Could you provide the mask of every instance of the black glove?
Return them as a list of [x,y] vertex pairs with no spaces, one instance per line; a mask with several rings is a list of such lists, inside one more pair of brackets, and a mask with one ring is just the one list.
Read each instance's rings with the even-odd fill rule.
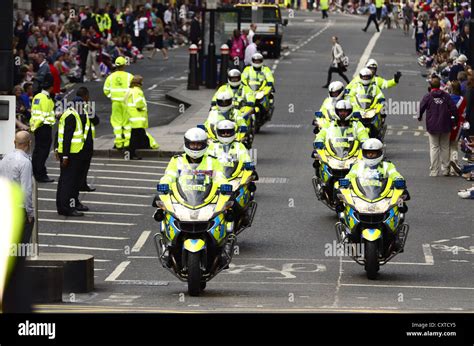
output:
[[394,76],[394,79],[397,84],[398,84],[399,81],[401,76],[402,76],[402,73],[399,71],[397,71]]

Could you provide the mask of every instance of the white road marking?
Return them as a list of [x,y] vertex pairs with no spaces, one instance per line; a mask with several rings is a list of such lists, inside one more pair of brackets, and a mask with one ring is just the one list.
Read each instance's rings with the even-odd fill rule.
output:
[[369,287],[390,288],[405,288],[426,289],[438,289],[459,290],[474,290],[474,287],[465,287],[443,286],[432,286],[410,285],[397,285],[389,284],[391,285],[377,284],[341,284],[341,286],[354,287]]
[[[109,202],[89,201],[82,201],[83,203],[88,204],[108,205],[119,206],[123,206],[142,207],[149,207],[152,205],[144,204],[137,204],[127,203]],[[47,201],[56,202],[56,199],[46,198],[39,198],[39,200],[43,201]]]
[[470,238],[470,236],[460,236],[458,237],[454,237],[450,239],[463,239]]
[[[81,192],[81,194],[84,194],[89,195],[87,194],[100,195],[119,196],[125,197],[142,198],[148,198],[152,197],[149,195],[145,195],[127,194],[117,193],[103,192],[99,192],[95,191],[97,192]],[[38,188],[40,189],[37,190],[42,191],[56,192],[56,190],[54,189]]]
[[[110,158],[106,158],[94,157],[93,160],[93,162],[100,160],[104,161],[119,161],[126,162],[128,161],[124,159]],[[140,160],[140,163],[163,163],[167,164],[169,161],[170,160],[165,161],[159,160]],[[136,165],[130,165],[130,166],[134,167]]]
[[139,252],[145,243],[149,236],[151,232],[152,231],[143,231],[139,238],[133,247],[132,246],[131,252]]
[[[159,179],[150,179],[132,178],[128,178],[104,176],[94,176],[94,179],[114,180],[133,181],[150,182],[157,183]],[[50,176],[57,177],[60,175],[58,174],[47,174]],[[159,175],[158,178],[159,178],[164,175]]]
[[[156,188],[141,186],[129,186],[117,185],[99,184],[95,184],[94,187],[102,187],[111,188],[130,189],[137,189],[150,190],[150,192],[155,191],[156,191]],[[132,215],[139,215],[137,214],[129,214]],[[128,214],[124,214],[122,215],[126,215]]]
[[[131,174],[148,175],[152,175],[154,176],[159,174],[157,173],[148,172],[132,171],[127,171],[109,170],[98,170],[92,169],[88,172],[95,173],[114,173]],[[60,168],[50,168],[48,169],[55,170],[60,170]]]
[[[391,261],[386,264],[391,265],[407,265],[420,266],[433,265],[433,263],[425,263],[407,262],[401,262]],[[350,263],[357,264],[355,261],[351,260],[343,260],[344,263]]]
[[428,264],[433,265],[434,263],[434,261],[432,253],[430,244],[423,244],[422,247],[423,247],[423,251],[425,259],[425,263]]
[[102,236],[96,236],[90,235],[76,234],[56,233],[40,233],[38,234],[43,236],[62,237],[66,237],[83,238],[100,239],[119,240],[126,240],[130,238],[126,237],[122,237]]
[[259,180],[255,182],[258,184],[275,184],[279,183],[280,184],[284,184],[288,183],[289,178],[277,177],[259,177]]
[[[105,215],[124,216],[141,216],[144,214],[138,213],[130,213],[110,212],[96,212],[86,211],[88,212],[83,212],[87,215]],[[57,214],[57,211],[55,210],[39,210],[39,212],[44,213],[52,213]]]
[[157,86],[157,84],[154,84],[150,87],[146,89],[148,90],[152,90],[156,88]]
[[359,71],[363,68],[370,57],[371,54],[373,49],[383,30],[383,27],[381,27],[379,32],[374,33],[364,51],[360,59],[356,69],[354,73],[353,78],[354,78],[358,75]]
[[106,248],[92,247],[73,246],[69,245],[53,244],[39,244],[40,247],[48,247],[63,248],[76,249],[87,250],[106,251],[123,251],[123,249]]
[[269,124],[264,126],[267,128],[300,128],[303,126],[300,124]]
[[68,220],[50,219],[44,219],[40,218],[39,221],[42,222],[64,223],[69,223],[90,224],[105,225],[126,226],[133,226],[137,225],[133,223],[129,223],[109,222],[89,221],[81,220],[74,220],[66,219]]
[[120,263],[114,270],[105,280],[106,281],[116,281],[116,280],[123,272],[131,262],[129,261],[124,261]]
[[441,243],[450,241],[450,239],[442,239],[440,240],[434,241],[431,243]]
[[144,169],[142,168],[149,169],[164,169],[167,167],[166,165],[162,166],[158,166],[140,165],[120,164],[100,163],[91,163],[91,165],[95,166],[114,167],[124,167],[137,168]]
[[113,280],[114,284],[130,285],[147,286],[168,286],[169,282],[165,281],[149,280]]
[[151,101],[147,101],[147,103],[158,105],[159,105],[171,108],[178,108],[178,106],[172,105],[167,104],[158,102]]
[[94,258],[94,262],[111,262],[111,260],[101,259]]
[[332,306],[333,308],[337,308],[339,303],[339,293],[341,285],[342,276],[344,271],[343,268],[343,263],[342,256],[339,256],[339,269],[334,296],[334,300]]

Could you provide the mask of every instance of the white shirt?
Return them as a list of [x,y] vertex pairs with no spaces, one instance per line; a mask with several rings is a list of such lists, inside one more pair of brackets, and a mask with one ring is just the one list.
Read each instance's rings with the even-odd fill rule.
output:
[[169,24],[172,20],[172,12],[168,9],[167,9],[164,14],[164,20],[165,24]]
[[252,43],[253,43],[253,37],[255,34],[255,32],[251,29],[249,29],[249,34],[248,32],[247,39],[249,44]]
[[258,52],[256,44],[252,42],[246,47],[245,51],[245,55],[244,62],[246,66],[251,65],[253,55]]

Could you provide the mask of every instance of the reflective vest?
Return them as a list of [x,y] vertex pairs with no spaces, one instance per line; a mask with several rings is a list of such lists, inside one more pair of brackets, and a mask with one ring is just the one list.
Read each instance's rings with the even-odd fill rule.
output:
[[136,86],[131,88],[127,94],[126,99],[127,110],[129,118],[131,128],[148,128],[148,123],[147,104],[142,89]]
[[[219,185],[227,182],[224,173],[223,167],[217,159],[207,154],[204,155],[201,161],[196,168],[193,168],[186,158],[186,154],[183,154],[172,157],[165,171],[164,176],[160,180],[160,184],[170,184],[177,181],[178,177],[185,177],[190,174],[188,172],[195,170],[212,171],[212,178],[213,182]],[[210,177],[206,176],[204,183],[210,183]]]
[[108,76],[104,84],[103,90],[105,95],[113,101],[119,101],[123,102],[125,96],[128,91],[133,75],[127,72],[123,71],[116,71]]
[[376,0],[375,2],[376,8],[382,8],[383,4],[384,4],[384,0]]
[[15,265],[16,256],[10,256],[12,247],[21,243],[24,219],[25,218],[23,209],[24,197],[22,189],[19,185],[4,178],[0,178],[0,210],[1,229],[0,236],[0,308],[3,300],[3,296],[5,288],[10,278]]
[[[91,132],[93,140],[95,137],[95,132],[96,134],[95,126],[90,120],[89,114],[88,103],[83,109],[85,113],[87,118],[89,119]],[[91,111],[92,113],[92,110]]]
[[242,82],[250,87],[254,85],[259,86],[260,91],[265,86],[269,86],[269,87],[273,86],[274,80],[273,75],[270,69],[266,66],[262,66],[260,70],[258,71],[253,68],[253,66],[247,66],[244,70],[241,76]]
[[209,146],[208,150],[208,154],[216,157],[220,162],[225,167],[229,157],[232,157],[233,161],[250,162],[252,161],[249,153],[246,147],[241,142],[235,141],[228,145],[222,143],[218,141],[213,141]]
[[58,132],[58,152],[63,154],[64,131],[66,118],[71,115],[75,116],[76,121],[76,125],[71,142],[70,154],[78,153],[82,150],[90,128],[90,119],[86,115],[86,124],[83,130],[81,119],[79,114],[72,108],[68,108],[62,115],[59,121]]
[[43,91],[35,96],[32,101],[31,111],[30,126],[33,132],[38,128],[44,124],[52,126],[55,124],[54,103],[52,99],[45,93],[47,92],[43,90]]
[[321,10],[328,10],[329,8],[329,1],[327,0],[320,0],[320,6]]

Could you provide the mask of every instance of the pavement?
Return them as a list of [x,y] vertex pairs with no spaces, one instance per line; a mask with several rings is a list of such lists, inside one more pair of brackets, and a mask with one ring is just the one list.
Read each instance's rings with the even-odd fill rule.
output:
[[[253,226],[238,236],[237,249],[230,267],[209,282],[203,296],[188,297],[186,284],[178,280],[159,265],[153,241],[157,229],[151,205],[156,185],[167,164],[167,158],[152,158],[133,163],[120,158],[94,157],[89,178],[98,191],[81,194],[81,201],[92,209],[82,219],[60,217],[54,212],[56,184],[40,184],[40,250],[44,252],[68,252],[95,255],[96,290],[88,295],[65,291],[62,304],[37,305],[37,312],[401,312],[474,312],[473,292],[474,240],[472,202],[457,197],[457,190],[468,186],[465,180],[454,177],[429,177],[429,150],[424,125],[416,120],[417,104],[428,88],[414,54],[414,42],[400,30],[383,30],[379,36],[370,28],[368,33],[361,32],[367,17],[330,14],[329,21],[323,22],[319,13],[295,11],[285,31],[284,39],[289,48],[280,59],[267,62],[275,70],[276,86],[275,110],[272,121],[264,126],[254,142],[254,156],[260,178],[256,194],[258,207]],[[334,225],[337,220],[334,213],[316,199],[311,182],[313,173],[311,154],[313,137],[311,121],[327,92],[323,87],[330,62],[331,37],[337,35],[350,61],[348,75],[353,76],[359,62],[370,56],[379,61],[379,73],[387,79],[399,70],[403,73],[400,85],[385,92],[387,100],[395,107],[402,104],[414,106],[403,111],[389,110],[386,154],[405,178],[412,198],[408,205],[407,221],[411,227],[404,253],[382,267],[378,280],[368,281],[362,267],[345,257],[329,252],[335,241]],[[188,125],[199,123],[201,113],[196,118],[180,116],[170,123],[172,130],[163,130],[157,140],[165,147],[169,135],[169,149],[183,142],[173,143],[174,136],[180,137]],[[208,99],[191,91],[187,96],[202,103],[199,109],[206,110]],[[48,161],[50,176],[57,179],[59,171],[57,161]]]

